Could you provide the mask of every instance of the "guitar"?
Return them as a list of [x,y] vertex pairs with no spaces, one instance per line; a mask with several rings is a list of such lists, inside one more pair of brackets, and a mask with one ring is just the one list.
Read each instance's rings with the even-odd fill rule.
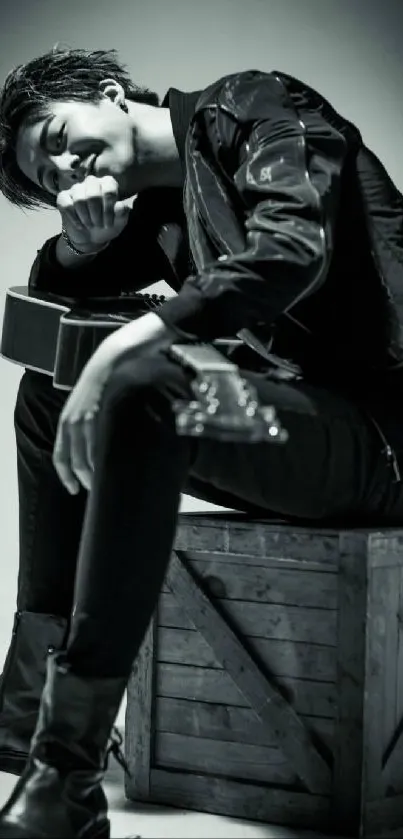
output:
[[[80,300],[31,290],[23,285],[7,289],[0,349],[0,355],[11,362],[52,377],[54,388],[70,391],[91,356],[108,334],[148,311],[156,310],[165,300],[164,296],[125,292],[116,297],[103,297]],[[256,442],[266,440],[277,443],[285,442],[288,436],[286,430],[282,429],[273,406],[260,406],[255,389],[239,375],[239,368],[220,351],[240,344],[240,340],[220,339],[213,344],[174,344],[169,351],[172,358],[191,372],[190,385],[194,398],[187,402],[178,402],[173,405],[178,433],[189,436],[202,436],[229,441]]]

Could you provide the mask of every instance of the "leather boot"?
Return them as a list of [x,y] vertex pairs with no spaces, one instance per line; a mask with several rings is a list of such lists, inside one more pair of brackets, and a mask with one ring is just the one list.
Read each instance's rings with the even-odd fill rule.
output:
[[64,653],[54,653],[48,656],[47,677],[41,701],[37,728],[33,738],[28,764],[4,808],[0,812],[0,839],[99,839],[110,839],[110,826],[107,814],[107,801],[101,785],[109,753],[113,752],[121,764],[126,767],[117,742],[110,737],[127,682],[127,678],[86,678],[73,673]]
[[8,772],[18,775],[23,771],[28,757],[31,739],[36,727],[40,701],[46,675],[46,662],[48,654],[51,650],[59,650],[63,645],[68,622],[62,617],[23,611],[15,613],[12,637],[0,681],[0,772]]

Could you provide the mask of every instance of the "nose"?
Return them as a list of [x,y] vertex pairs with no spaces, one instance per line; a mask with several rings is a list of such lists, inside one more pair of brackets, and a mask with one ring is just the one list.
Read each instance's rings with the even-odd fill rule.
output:
[[67,151],[56,156],[50,156],[50,160],[52,165],[58,173],[59,189],[69,189],[74,183],[81,182],[84,178],[84,173],[80,168],[80,157]]

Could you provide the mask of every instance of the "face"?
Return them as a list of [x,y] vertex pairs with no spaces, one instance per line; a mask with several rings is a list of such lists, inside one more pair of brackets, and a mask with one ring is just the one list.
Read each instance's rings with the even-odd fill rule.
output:
[[54,102],[49,108],[49,116],[30,124],[22,124],[18,133],[16,153],[18,166],[29,179],[55,197],[59,191],[67,189],[91,174],[97,176],[112,175],[118,183],[120,197],[126,197],[130,194],[129,175],[136,161],[133,124],[118,103],[105,96],[100,102],[94,103],[70,101],[66,102]]

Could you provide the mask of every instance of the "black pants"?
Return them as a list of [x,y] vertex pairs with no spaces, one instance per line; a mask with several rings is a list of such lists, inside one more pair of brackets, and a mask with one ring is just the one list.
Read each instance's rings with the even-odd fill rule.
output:
[[182,491],[213,502],[262,515],[290,516],[297,521],[337,518],[366,520],[374,523],[403,522],[403,484],[396,483],[377,431],[362,411],[342,397],[303,383],[281,384],[253,373],[244,373],[257,388],[262,404],[274,404],[290,439],[285,445],[221,443],[177,437],[171,407],[172,399],[189,395],[187,374],[163,354],[135,361],[128,354],[119,362],[107,386],[97,424],[97,464],[92,492],[70,497],[57,478],[51,459],[58,417],[66,396],[53,388],[49,378],[28,371],[22,376],[15,413],[17,442],[20,509],[20,565],[17,607],[31,611],[54,613],[69,617],[74,603],[67,651],[76,670],[90,676],[128,675],[157,602],[174,539],[180,495]]

